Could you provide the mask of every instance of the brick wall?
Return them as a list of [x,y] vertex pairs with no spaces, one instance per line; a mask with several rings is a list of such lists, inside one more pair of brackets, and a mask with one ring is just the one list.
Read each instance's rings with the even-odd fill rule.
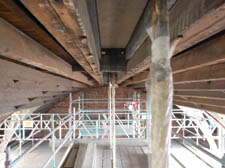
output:
[[[83,96],[82,95],[83,93],[84,97],[85,98],[100,99],[104,99],[104,98],[108,99],[108,87],[99,87],[95,88],[91,88],[81,89],[80,91],[72,93],[73,97],[73,100]],[[130,88],[122,87],[118,87],[116,90],[116,98],[128,98],[128,97],[132,98],[135,91],[138,94],[140,94],[141,98],[145,99],[145,96],[147,96],[143,93]],[[65,99],[58,103],[49,110],[49,113],[68,113],[69,105],[69,97],[65,98]],[[107,108],[107,104],[100,104],[96,103],[98,104],[90,104],[89,103],[88,108],[96,109],[100,109]],[[124,105],[122,104],[118,105],[122,107]],[[76,107],[77,109],[77,106]]]
[[[74,92],[72,93],[73,99],[73,100],[77,99],[82,96],[83,93],[84,97],[84,98],[101,99],[108,99],[108,87],[99,87],[95,88],[91,88],[81,89],[80,91]],[[130,88],[120,87],[116,89],[116,98],[128,98],[128,97],[132,98],[134,93],[135,92],[137,93],[135,94],[140,94],[141,98],[145,99],[145,94],[143,93]],[[69,107],[69,96],[67,97],[52,107],[48,112],[49,113],[68,113]],[[106,109],[108,108],[108,104],[106,103],[102,104],[88,104],[88,108],[91,109]],[[50,132],[48,131],[43,131],[38,134],[34,137],[42,137],[48,134]],[[124,107],[124,103],[117,105],[116,108],[122,108]],[[58,138],[58,132],[57,130],[56,135]],[[64,136],[66,132],[63,132],[63,134]],[[76,106],[76,110],[77,108],[77,104]],[[144,105],[145,107],[145,104],[141,104]],[[124,117],[119,116],[122,118]],[[93,117],[90,118],[94,119]],[[57,125],[54,126],[57,127]]]

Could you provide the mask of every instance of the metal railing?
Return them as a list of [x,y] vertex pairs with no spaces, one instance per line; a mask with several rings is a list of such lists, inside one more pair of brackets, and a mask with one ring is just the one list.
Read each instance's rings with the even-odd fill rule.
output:
[[[26,155],[30,153],[35,150],[38,146],[48,139],[51,139],[52,145],[52,154],[50,157],[43,166],[43,168],[45,168],[50,164],[48,163],[52,162],[52,167],[55,167],[55,159],[56,155],[63,146],[68,140],[72,138],[72,129],[68,129],[68,130],[63,140],[58,148],[55,147],[55,141],[56,137],[55,136],[56,132],[66,125],[72,121],[72,116],[68,115],[64,116],[66,117],[60,118],[61,123],[56,127],[55,126],[55,121],[53,119],[50,128],[51,130],[47,135],[42,138],[34,145],[29,149],[23,152],[22,153],[22,149],[21,148],[20,150],[20,154],[13,160],[6,160],[6,163],[8,163],[8,166],[5,167],[13,167]],[[35,122],[39,123],[35,126],[35,129],[39,129],[38,127],[38,125],[46,124],[46,120],[40,120]],[[8,148],[10,147],[6,147],[7,149],[6,158],[10,158],[9,155],[13,155],[12,154]],[[40,129],[50,129],[48,128],[42,127],[40,126],[41,127]],[[13,122],[21,122],[14,119]],[[52,114],[51,117],[52,119],[54,118],[54,114]],[[22,140],[29,140],[29,138],[26,138]],[[24,127],[23,126],[23,131],[26,131]],[[27,134],[23,135],[23,138],[27,136],[25,135]],[[21,142],[21,139],[18,139],[19,142]],[[9,129],[8,125],[7,127],[7,131]],[[22,145],[19,145],[20,149]],[[31,118],[29,117],[29,122]],[[32,136],[30,135],[28,135],[28,137]],[[43,114],[39,115],[42,116],[42,115]],[[43,122],[42,124],[40,123],[42,122]],[[27,129],[30,130],[30,129],[31,128]],[[16,114],[19,115],[21,114]],[[49,127],[49,123],[48,126]]]
[[[49,141],[53,142],[52,149],[53,154],[46,164],[47,166],[51,161],[54,166],[55,155],[59,150],[69,139],[74,140],[87,138],[94,139],[110,139],[110,114],[107,108],[101,109],[94,109],[88,108],[88,105],[99,103],[108,105],[107,99],[91,99],[79,98],[73,101],[70,95],[70,104],[68,113],[56,114],[14,114],[3,122],[0,126],[0,131],[6,133],[0,136],[1,142],[0,147],[6,147],[10,141],[18,141],[19,143],[18,147],[21,155],[15,160],[10,163],[14,166],[24,155],[22,148],[22,143],[29,141],[39,141],[29,151],[24,153],[29,153],[44,141]],[[212,118],[202,111],[201,112],[193,110],[179,109],[173,109],[171,121],[172,127],[171,125],[172,131],[176,134],[171,135],[171,139],[178,139],[180,134],[184,139],[191,139],[195,141],[197,146],[201,140],[203,141],[207,140],[211,149],[224,151],[224,143],[223,130],[218,123],[214,122]],[[130,99],[116,99],[117,104],[123,104],[129,101],[134,101],[138,103],[137,109],[134,111],[124,108],[120,105],[115,110],[115,135],[117,139],[146,139],[150,138],[150,132],[149,132],[151,125],[146,123],[151,123],[151,116],[147,115],[145,108],[146,101],[144,99],[136,98]],[[56,149],[54,146],[56,139],[62,140],[60,147]],[[38,134],[44,131],[48,134],[43,138],[43,133],[40,139]]]
[[[39,133],[43,131],[52,131],[52,125],[56,126],[61,125],[56,134],[57,139],[64,139],[65,131],[67,131],[71,128],[73,132],[72,139],[80,139],[86,137],[94,139],[103,139],[109,137],[109,115],[107,110],[101,109],[89,110],[82,110],[78,111],[71,116],[71,127],[69,127],[69,123],[65,124],[62,124],[68,114],[16,114],[5,120],[1,125],[0,131],[9,132],[14,135],[9,138],[5,134],[0,136],[1,145],[13,141],[17,141],[21,142],[28,141],[38,141],[42,139],[35,137]],[[215,123],[212,119],[203,117],[201,118],[192,117],[188,115],[188,112],[177,110],[173,110],[172,127],[173,130],[187,139],[192,139],[196,140],[197,145],[200,139],[204,140],[210,137],[217,141],[221,138],[221,134],[217,133],[222,129],[219,124]],[[134,118],[133,114],[127,110],[123,109],[116,109],[116,134],[117,138],[146,138],[147,122],[147,113],[143,111],[139,114],[138,118]],[[179,138],[174,135],[170,138],[174,139]],[[180,118],[175,117],[178,114],[183,116]],[[203,128],[209,132],[206,136],[204,129]],[[30,126],[26,127],[26,124],[30,124]],[[52,139],[50,138],[45,141]]]
[[[89,137],[93,139],[102,139],[109,138],[110,124],[110,118],[108,113],[92,113],[87,113],[81,114],[79,119],[74,121],[76,122],[73,124],[78,126],[77,127],[74,131],[78,130],[78,135],[77,133],[75,139],[80,139],[85,137]],[[119,138],[146,138],[146,121],[147,123],[146,117],[146,113],[142,113],[140,114],[140,118],[136,119],[133,118],[131,113],[127,112],[119,112],[115,114],[116,137]]]
[[201,145],[200,143],[204,144],[208,144],[208,147],[203,147],[207,150],[218,156],[223,153],[224,153],[224,131],[223,127],[206,113],[204,111],[192,109],[174,109],[172,113],[172,117],[171,121],[172,125],[172,129],[173,135],[171,135],[171,139],[179,139],[181,135],[184,139],[191,139],[197,145]]

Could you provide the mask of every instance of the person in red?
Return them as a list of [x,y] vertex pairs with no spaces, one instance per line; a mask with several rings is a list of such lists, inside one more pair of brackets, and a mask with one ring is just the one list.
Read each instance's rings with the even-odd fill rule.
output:
[[136,119],[137,118],[139,114],[137,110],[138,104],[138,102],[129,102],[125,104],[124,107],[129,109],[132,113],[134,119]]

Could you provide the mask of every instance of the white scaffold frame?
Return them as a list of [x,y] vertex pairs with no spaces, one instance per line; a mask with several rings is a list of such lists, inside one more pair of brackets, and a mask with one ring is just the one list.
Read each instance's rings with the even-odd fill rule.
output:
[[[70,97],[68,113],[56,114],[58,113],[26,114],[13,114],[3,122],[0,125],[0,131],[12,133],[8,137],[4,134],[0,135],[1,145],[0,143],[0,148],[5,148],[8,156],[11,150],[7,147],[10,142],[15,141],[19,143],[17,150],[20,150],[19,155],[16,160],[10,162],[11,168],[26,154],[32,151],[40,144],[45,141],[52,141],[52,155],[49,159],[46,165],[52,161],[52,165],[55,166],[55,155],[65,143],[69,140],[72,142],[75,140],[90,138],[91,139],[110,139],[110,144],[112,143],[110,130],[112,129],[112,111],[110,110],[112,106],[108,99],[89,99],[84,97],[73,100],[72,95],[70,93]],[[171,121],[173,134],[171,135],[171,139],[178,139],[180,135],[185,139],[192,139],[198,146],[201,139],[202,141],[208,140],[209,145],[209,150],[219,151],[224,154],[224,130],[221,125],[215,122],[208,114],[203,111],[196,111],[193,109],[183,110],[185,109],[173,109],[172,117]],[[147,103],[145,99],[141,99],[139,95],[134,94],[133,98],[119,98],[115,99],[115,104],[124,104],[128,102],[137,102],[138,117],[135,117],[129,109],[125,108],[115,108],[114,120],[115,124],[115,139],[148,139],[150,134],[146,132],[151,129],[147,126],[151,127],[151,117],[148,117],[146,109]],[[94,109],[88,108],[88,104],[104,104],[109,108],[101,109]],[[33,146],[29,151],[24,152],[22,149],[23,144],[29,141],[32,141]],[[48,134],[43,138],[39,138],[35,137],[42,131],[48,131]],[[55,140],[61,140],[60,148],[55,149]],[[201,114],[196,117],[189,115],[193,112]],[[27,127],[23,124],[27,122]],[[36,144],[33,142],[37,141]]]

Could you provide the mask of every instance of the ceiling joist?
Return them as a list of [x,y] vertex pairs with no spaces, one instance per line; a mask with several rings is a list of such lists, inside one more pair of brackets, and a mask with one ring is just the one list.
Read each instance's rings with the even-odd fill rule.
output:
[[40,101],[33,102],[22,104],[16,105],[12,104],[1,106],[0,107],[0,114],[1,116],[4,115],[18,111],[35,107],[39,107],[47,105],[52,105],[56,103],[65,98],[65,95],[61,95],[63,96],[58,96],[54,98],[47,100],[41,100],[40,98]]
[[43,72],[21,65],[1,59],[0,60],[0,74],[1,78],[0,83],[0,91],[2,92],[11,91],[9,92],[16,91],[70,91],[74,89],[72,88],[83,88],[87,87],[87,85],[74,81]]
[[174,91],[174,95],[177,96],[184,97],[188,97],[203,98],[211,99],[220,100],[225,100],[225,92],[221,91]]
[[72,72],[72,66],[63,60],[47,49],[42,46],[38,43],[11,25],[1,18],[0,19],[0,34],[1,38],[0,43],[0,55],[20,62],[37,67],[44,70],[72,79],[89,85],[94,85],[93,81],[89,81],[87,77],[80,72]]
[[73,58],[73,57],[68,54],[50,35],[49,33],[44,30],[43,29],[36,21],[37,20],[33,20],[27,11],[24,11],[24,7],[23,9],[19,1],[9,0],[1,0],[0,3],[0,17],[1,17],[8,22],[13,25],[21,31],[26,34],[34,40],[41,44],[46,48],[61,58],[68,63],[72,65],[77,65],[76,61]]
[[194,103],[208,105],[219,107],[224,107],[225,109],[225,99],[210,99],[206,98],[190,97],[174,96],[174,99],[172,100],[178,100],[178,101],[180,100],[189,102]]
[[101,84],[103,83],[102,75],[97,69],[99,68],[93,68],[96,60],[88,59],[91,53],[88,47],[87,42],[87,38],[82,32],[78,21],[75,4],[72,0],[63,1],[45,0],[21,0],[22,2],[31,12],[45,27],[55,38],[80,65],[97,81]]
[[210,81],[196,82],[192,83],[176,84],[174,86],[174,90],[183,91],[181,90],[186,91],[184,90],[189,91],[225,91],[225,80],[221,80],[223,81]]
[[[183,37],[179,42],[174,53],[178,53],[198,43],[219,32],[224,29],[225,25],[225,21],[224,0],[207,1],[209,0],[196,0],[191,3],[188,1],[179,1],[174,5],[170,11],[170,29],[171,43],[173,43],[178,37],[183,36]],[[119,84],[123,82],[129,78],[146,69],[150,68],[150,62],[151,52],[145,54],[141,54],[137,57],[143,57],[143,59],[139,59],[141,62],[133,61],[131,60],[137,58],[133,57],[127,62],[134,62],[132,69],[127,70],[127,73],[119,73],[117,83]],[[136,49],[133,55],[138,53],[139,48],[147,41],[150,41],[150,39],[146,39],[148,36],[136,35],[133,34],[132,37],[142,37],[145,39],[139,40],[129,40],[132,41],[136,41],[141,44],[133,44]],[[147,22],[146,25],[141,27],[142,31],[134,31],[134,33],[139,32],[146,34],[146,30]],[[136,29],[140,29],[137,26]],[[136,46],[141,46],[137,48]],[[150,16],[147,17],[151,18]]]
[[[225,34],[220,34],[214,38],[207,41],[191,49],[172,58],[171,65],[172,63],[172,68],[174,76],[174,82],[177,83],[187,81],[208,81],[225,79],[225,64],[224,66],[225,58],[225,50],[223,46],[225,42]],[[147,72],[145,77],[141,74],[139,74],[132,79],[125,82],[125,85],[131,85],[129,84],[139,83],[147,80],[148,76]],[[140,77],[137,76],[142,76]]]
[[191,103],[187,101],[179,100],[174,100],[173,103],[174,105],[178,105],[183,106],[194,108],[204,110],[218,113],[225,114],[225,108],[223,107],[219,107],[207,105],[195,103]]
[[51,92],[45,91],[31,91],[27,90],[29,91],[2,91],[0,94],[0,103],[6,102],[15,101],[19,99],[26,99],[30,102],[38,98],[43,97],[52,97],[64,95],[69,95],[70,92],[68,91],[49,91]]
[[[177,91],[225,91],[225,80],[221,80],[223,81],[208,81],[198,82],[188,83],[174,84],[174,90]],[[145,90],[145,82],[144,82],[136,84],[132,85],[131,84],[131,88],[138,89],[144,88]]]

